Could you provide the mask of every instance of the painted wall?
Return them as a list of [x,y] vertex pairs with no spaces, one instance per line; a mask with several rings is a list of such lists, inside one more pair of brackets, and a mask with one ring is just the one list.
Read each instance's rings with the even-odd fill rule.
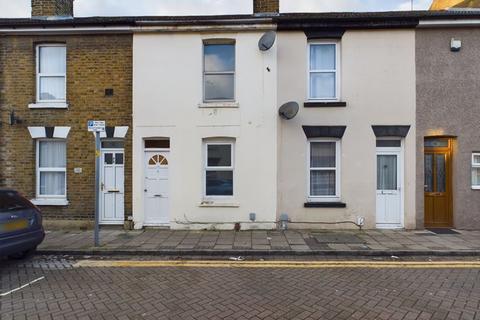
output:
[[[417,92],[417,153],[418,157],[417,168],[417,224],[422,227],[424,220],[424,168],[423,153],[424,137],[429,136],[448,135],[455,136],[453,156],[453,209],[454,227],[461,229],[480,229],[480,190],[471,190],[471,153],[480,150],[480,91],[478,90],[480,83],[478,76],[480,72],[480,66],[478,62],[480,58],[480,28],[442,28],[440,29],[417,29],[416,38]],[[458,52],[450,52],[450,42],[452,38],[462,39],[462,49]]]
[[[278,104],[297,100],[301,105],[299,113],[293,120],[279,122],[279,171],[278,214],[287,213],[292,221],[300,222],[305,221],[337,222],[342,221],[357,221],[357,217],[365,217],[366,228],[374,228],[376,216],[376,138],[371,127],[373,125],[412,125],[410,131],[404,142],[405,147],[404,206],[406,228],[415,228],[415,170],[415,37],[414,30],[370,30],[366,31],[346,31],[341,42],[341,100],[347,102],[347,108],[304,108],[303,103],[307,98],[307,38],[303,32],[280,32],[278,42]],[[347,208],[303,208],[307,198],[307,140],[301,125],[346,125],[347,129],[341,143],[341,201],[347,204]],[[348,228],[352,225],[332,225],[336,228]],[[300,223],[294,227],[306,227]]]
[[[144,161],[143,138],[148,137],[170,137],[171,149],[169,162],[170,178],[170,220],[172,229],[183,228],[199,229],[213,227],[207,224],[182,225],[187,220],[193,222],[225,222],[225,224],[213,224],[215,228],[232,228],[234,222],[249,222],[249,213],[257,213],[257,224],[242,224],[242,228],[273,228],[276,217],[276,187],[277,183],[276,140],[276,46],[267,52],[259,52],[257,43],[264,30],[238,33],[166,33],[138,34],[134,36],[134,81],[133,124],[134,128],[133,169],[135,173],[133,183],[133,201],[135,228],[141,228],[144,220],[143,190],[144,178],[143,173]],[[236,40],[236,98],[239,107],[229,108],[202,107],[203,39],[226,38]],[[235,198],[224,203],[217,202],[208,206],[202,206],[203,197],[204,153],[201,139],[210,137],[230,137],[236,139],[234,184]]]

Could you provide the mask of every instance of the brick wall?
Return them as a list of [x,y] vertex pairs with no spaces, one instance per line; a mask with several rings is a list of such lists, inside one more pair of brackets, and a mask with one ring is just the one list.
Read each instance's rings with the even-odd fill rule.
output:
[[254,13],[278,13],[279,11],[279,0],[254,0]]
[[74,0],[31,0],[32,12],[32,17],[39,16],[73,16],[73,4]]
[[[0,37],[0,187],[14,188],[31,198],[35,198],[35,143],[28,131],[27,126],[70,126],[71,130],[67,140],[67,195],[70,205],[63,207],[42,207],[46,217],[60,219],[92,219],[94,210],[94,137],[86,129],[87,120],[96,119],[105,119],[108,126],[129,126],[129,131],[125,141],[125,214],[131,216],[132,208],[131,183],[132,89],[132,37],[128,35],[91,35],[75,36],[16,36]],[[29,109],[28,104],[34,102],[36,89],[35,70],[36,63],[35,52],[36,43],[63,42],[67,47],[67,94],[68,110],[52,109]],[[12,109],[24,123],[12,126],[8,125],[8,115]],[[114,88],[114,97],[105,97],[105,88]],[[82,168],[84,173],[74,174],[74,168]]]

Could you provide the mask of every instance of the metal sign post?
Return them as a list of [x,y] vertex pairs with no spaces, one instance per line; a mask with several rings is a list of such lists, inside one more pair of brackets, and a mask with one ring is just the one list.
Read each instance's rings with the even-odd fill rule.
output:
[[88,121],[88,131],[95,133],[95,219],[94,240],[94,244],[96,248],[100,245],[99,232],[99,219],[100,197],[99,193],[100,189],[100,176],[101,146],[100,133],[105,131],[105,121]]

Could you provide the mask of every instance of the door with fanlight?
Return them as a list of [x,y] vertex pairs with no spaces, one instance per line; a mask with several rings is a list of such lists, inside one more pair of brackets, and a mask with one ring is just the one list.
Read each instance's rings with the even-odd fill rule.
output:
[[[123,224],[124,220],[124,149],[102,149],[101,156],[100,195],[100,224]],[[105,142],[101,144],[105,147]]]
[[425,227],[453,227],[452,200],[452,175],[451,164],[452,158],[451,139],[445,138],[432,138],[425,139],[424,160],[424,193]]
[[145,219],[144,224],[147,226],[161,226],[169,224],[169,152],[165,151],[145,151],[144,198],[144,211]]
[[401,144],[401,140],[398,139],[394,140],[377,140],[377,162],[376,166],[377,172],[376,187],[376,224],[377,228],[389,228],[394,229],[403,227],[403,219],[402,202],[403,196],[402,192],[403,166],[403,161]]

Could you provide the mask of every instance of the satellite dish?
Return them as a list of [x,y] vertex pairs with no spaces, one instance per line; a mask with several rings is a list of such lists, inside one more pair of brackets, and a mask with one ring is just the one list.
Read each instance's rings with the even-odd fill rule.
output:
[[279,115],[284,119],[289,120],[294,118],[297,114],[299,110],[299,104],[296,102],[289,102],[282,105],[279,110]]
[[262,51],[266,51],[270,49],[274,44],[276,39],[276,32],[274,31],[267,31],[260,39],[258,45],[260,50]]

